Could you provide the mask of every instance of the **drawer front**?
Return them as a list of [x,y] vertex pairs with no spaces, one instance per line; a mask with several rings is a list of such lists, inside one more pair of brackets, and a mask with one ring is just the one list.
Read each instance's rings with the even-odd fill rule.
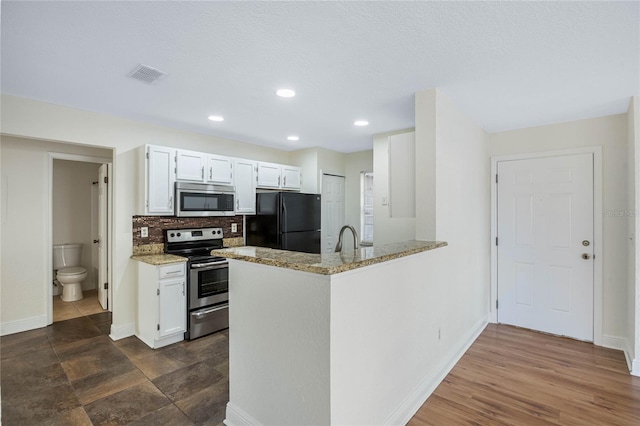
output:
[[173,264],[161,266],[158,269],[159,275],[159,279],[179,277],[185,275],[185,263],[180,263],[178,264]]

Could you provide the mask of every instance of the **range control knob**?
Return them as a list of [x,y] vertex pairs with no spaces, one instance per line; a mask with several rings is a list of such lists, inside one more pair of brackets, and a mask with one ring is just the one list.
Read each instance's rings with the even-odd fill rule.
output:
[[177,233],[177,237],[180,237],[181,235],[181,233]]
[[175,237],[175,234],[173,233],[170,234],[171,237]]
[[217,233],[220,234],[221,234],[221,230],[218,230]]

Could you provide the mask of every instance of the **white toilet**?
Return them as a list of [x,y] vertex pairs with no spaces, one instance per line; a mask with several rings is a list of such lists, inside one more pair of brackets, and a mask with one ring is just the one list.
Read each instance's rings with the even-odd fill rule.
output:
[[82,244],[62,244],[53,246],[53,267],[56,272],[57,283],[62,286],[62,300],[68,302],[79,300],[83,298],[81,283],[87,276],[87,270],[80,266]]

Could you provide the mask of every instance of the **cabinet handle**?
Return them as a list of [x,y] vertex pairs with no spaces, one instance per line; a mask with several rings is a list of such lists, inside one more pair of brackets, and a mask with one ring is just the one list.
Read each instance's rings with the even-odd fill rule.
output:
[[283,186],[286,186],[286,176],[284,176],[283,181]]
[[170,196],[169,201],[169,209],[173,209],[173,196]]
[[182,288],[183,286],[182,293],[184,297],[185,294],[185,283],[183,280]]
[[201,170],[201,175],[203,181],[204,179],[204,175],[205,177],[204,172],[205,174],[204,170],[204,168],[205,170],[204,165]]
[[282,177],[278,176],[278,186],[280,186],[281,178]]
[[177,270],[179,271],[174,271],[164,273],[167,275],[178,274],[182,272],[183,271]]
[[212,169],[214,168],[210,167],[212,168],[209,168],[210,173],[209,174],[209,180],[212,180]]
[[239,199],[236,199],[236,208],[238,211],[239,207]]

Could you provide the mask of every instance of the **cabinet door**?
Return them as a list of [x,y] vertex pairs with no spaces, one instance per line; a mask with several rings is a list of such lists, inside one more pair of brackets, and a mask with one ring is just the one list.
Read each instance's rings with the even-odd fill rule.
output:
[[232,175],[233,162],[231,158],[222,156],[212,155],[208,155],[208,173],[206,177],[208,182],[226,184],[231,185],[233,182],[233,173]]
[[159,280],[159,327],[158,334],[160,338],[177,333],[182,333],[186,331],[186,279],[184,276],[178,278]]
[[265,163],[258,163],[257,186],[265,188],[280,188],[281,182],[281,164]]
[[235,174],[236,202],[236,213],[243,214],[255,214],[256,192],[256,162],[242,159],[236,159],[234,163]]
[[191,151],[181,150],[177,150],[177,173],[176,178],[180,181],[200,182],[204,182],[205,180],[206,154]]
[[301,170],[299,167],[282,165],[282,189],[301,189]]
[[146,161],[147,171],[145,184],[147,197],[145,205],[146,214],[168,215],[172,215],[174,212],[173,202],[175,177],[175,160],[176,150],[171,148],[156,146],[147,146]]

